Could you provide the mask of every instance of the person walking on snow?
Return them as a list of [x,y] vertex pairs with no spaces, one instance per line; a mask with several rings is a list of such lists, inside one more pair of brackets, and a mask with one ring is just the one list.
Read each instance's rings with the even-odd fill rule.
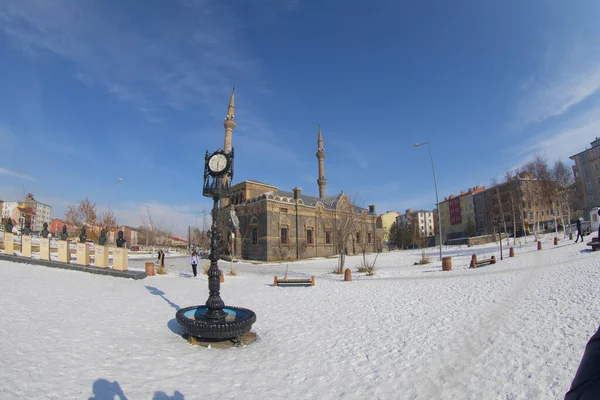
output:
[[198,276],[197,275],[197,265],[199,264],[199,260],[196,252],[194,250],[190,258],[190,262],[191,264],[194,277]]
[[582,228],[581,219],[583,218],[579,218],[577,221],[576,225],[577,229],[577,236],[575,242],[576,244],[578,240],[581,236],[581,242],[583,242]]

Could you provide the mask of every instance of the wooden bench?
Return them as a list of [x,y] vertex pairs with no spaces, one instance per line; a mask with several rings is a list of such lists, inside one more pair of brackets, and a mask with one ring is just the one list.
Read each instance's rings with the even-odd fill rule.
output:
[[287,285],[307,285],[314,286],[315,284],[314,275],[309,278],[287,278],[287,276],[283,277],[284,278],[279,278],[276,276],[274,276],[274,286]]
[[473,253],[470,264],[470,268],[476,268],[481,265],[495,264],[496,263],[496,259],[493,255],[488,259],[486,259],[478,260],[476,255],[474,254]]
[[591,242],[586,243],[587,246],[591,246],[593,252],[599,249],[600,249],[600,238],[596,237],[593,237]]

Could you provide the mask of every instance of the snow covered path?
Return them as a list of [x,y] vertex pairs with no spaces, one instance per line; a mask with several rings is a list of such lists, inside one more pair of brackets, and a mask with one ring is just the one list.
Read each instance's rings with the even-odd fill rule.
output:
[[[221,292],[226,304],[252,308],[258,315],[253,329],[260,338],[253,345],[236,349],[218,350],[191,346],[178,336],[180,329],[173,317],[177,308],[204,302],[208,296],[206,277],[190,278],[186,258],[172,259],[168,274],[135,281],[0,261],[0,399],[85,399],[111,392],[104,380],[117,383],[128,399],[285,399],[371,399],[559,399],[568,390],[587,341],[600,324],[600,255],[585,251],[586,246],[566,241],[555,248],[544,242],[545,251],[533,251],[534,243],[519,249],[517,257],[475,270],[467,270],[469,255],[497,252],[494,245],[458,250],[453,255],[454,272],[441,272],[439,261],[423,266],[411,266],[421,253],[415,251],[393,252],[380,255],[375,277],[357,276],[348,284],[331,273],[336,259],[319,259],[288,263],[291,273],[317,275],[316,287],[271,287],[273,273],[283,274],[287,264],[263,264],[235,263],[239,276],[227,278]],[[351,268],[358,263],[358,257],[348,257]],[[223,263],[222,269],[229,271],[229,263]]]

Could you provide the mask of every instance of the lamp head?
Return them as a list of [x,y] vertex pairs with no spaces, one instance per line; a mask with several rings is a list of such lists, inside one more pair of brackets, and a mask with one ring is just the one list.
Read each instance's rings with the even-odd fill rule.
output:
[[415,147],[419,147],[420,145],[420,143],[416,143],[412,146]]

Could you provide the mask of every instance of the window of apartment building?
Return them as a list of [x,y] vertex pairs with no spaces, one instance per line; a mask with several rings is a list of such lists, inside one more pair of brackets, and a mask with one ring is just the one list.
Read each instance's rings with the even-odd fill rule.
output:
[[287,208],[280,208],[279,211],[280,209],[280,213],[286,213],[288,212]]
[[356,232],[356,242],[359,243],[360,243],[360,232]]
[[313,243],[313,232],[312,228],[308,228],[306,231],[306,240],[307,244],[312,245]]
[[281,244],[288,244],[288,227],[282,227],[280,231],[280,240]]
[[598,165],[597,163],[592,164],[594,165],[594,168],[597,172],[599,170]]
[[253,228],[252,231],[252,244],[257,244],[258,242],[258,230],[257,228]]
[[371,244],[372,242],[372,233],[370,232],[368,232],[368,243]]
[[533,212],[529,212],[529,219],[533,219]]
[[328,244],[332,244],[331,229],[325,229],[325,243]]

